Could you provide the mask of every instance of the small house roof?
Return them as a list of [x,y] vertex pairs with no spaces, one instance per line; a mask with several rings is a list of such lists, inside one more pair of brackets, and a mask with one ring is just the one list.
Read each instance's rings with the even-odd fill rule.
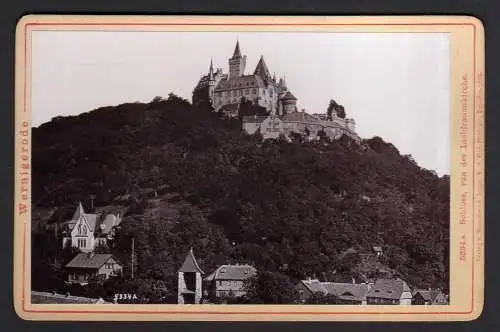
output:
[[239,265],[221,265],[204,280],[210,281],[217,280],[245,280],[255,275],[257,271],[252,265],[246,264]]
[[365,299],[369,288],[367,284],[340,283],[330,282],[323,282],[322,284],[327,290],[329,295],[334,295],[342,299],[351,300],[356,300],[361,301]]
[[403,292],[411,292],[410,288],[403,280],[399,279],[378,279],[375,283],[370,289],[367,294],[367,297],[373,297],[389,299],[400,299]]
[[203,274],[204,274],[203,270],[200,268],[197,262],[192,249],[191,248],[185,259],[181,267],[178,272],[197,272]]
[[415,296],[418,294],[420,294],[425,301],[433,302],[442,292],[438,289],[430,289],[426,290],[420,289],[418,289],[413,292],[413,296]]
[[81,268],[94,269],[98,269],[113,257],[111,254],[106,254],[84,253],[78,253],[66,266],[66,268]]
[[317,279],[310,279],[306,280],[301,280],[301,281],[308,290],[312,293],[317,293],[328,294],[328,291],[321,282]]
[[101,298],[91,298],[66,295],[43,292],[31,291],[31,302],[34,304],[101,304],[110,303],[105,301]]

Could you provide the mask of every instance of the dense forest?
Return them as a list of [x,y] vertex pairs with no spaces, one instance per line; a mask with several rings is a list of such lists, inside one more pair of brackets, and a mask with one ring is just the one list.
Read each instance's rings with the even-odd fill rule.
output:
[[[130,103],[100,108],[77,116],[60,117],[33,129],[33,212],[35,225],[54,224],[70,218],[79,201],[89,210],[89,195],[93,195],[95,206],[125,206],[127,210],[116,238],[102,251],[111,251],[124,265],[125,277],[130,272],[131,238],[135,240],[135,281],[119,280],[114,283],[152,295],[156,281],[161,280],[170,294],[176,291],[176,273],[191,246],[204,272],[209,273],[219,264],[231,262],[251,262],[259,271],[263,284],[281,284],[280,293],[301,278],[314,277],[327,281],[365,280],[387,274],[403,278],[411,287],[448,289],[449,239],[449,178],[419,167],[410,155],[401,155],[395,146],[378,137],[367,139],[358,144],[347,137],[331,142],[324,135],[315,141],[302,140],[302,133],[297,133],[291,142],[283,139],[263,141],[259,134],[251,136],[242,133],[240,118],[229,119],[207,107],[195,108],[187,101],[171,93],[166,99],[156,98],[151,103]],[[61,268],[74,254],[71,249],[62,250],[59,235],[42,227],[33,227],[33,288],[58,287],[64,277]],[[385,255],[377,259],[371,250],[372,246],[383,246]]]

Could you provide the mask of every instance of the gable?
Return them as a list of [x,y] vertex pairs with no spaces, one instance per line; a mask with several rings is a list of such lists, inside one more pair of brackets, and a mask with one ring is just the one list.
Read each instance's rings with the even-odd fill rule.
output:
[[73,227],[71,234],[73,236],[89,236],[91,232],[91,229],[84,215],[81,215],[78,220]]

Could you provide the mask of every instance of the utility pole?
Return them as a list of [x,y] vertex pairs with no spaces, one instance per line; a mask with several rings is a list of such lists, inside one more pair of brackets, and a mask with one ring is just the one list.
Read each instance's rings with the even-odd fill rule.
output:
[[135,259],[134,244],[134,237],[132,237],[131,250],[131,278],[134,279],[134,263]]

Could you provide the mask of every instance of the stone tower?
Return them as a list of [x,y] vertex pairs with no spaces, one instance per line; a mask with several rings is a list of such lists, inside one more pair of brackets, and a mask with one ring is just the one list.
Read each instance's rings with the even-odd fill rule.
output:
[[201,300],[202,292],[202,276],[204,273],[199,266],[194,256],[192,248],[191,248],[182,265],[178,272],[178,304],[199,304]]
[[288,91],[280,98],[281,104],[282,102],[282,107],[280,112],[283,114],[287,114],[292,113],[296,111],[297,98],[289,91]]
[[237,41],[235,49],[233,55],[229,60],[229,78],[238,77],[242,76],[244,73],[245,68],[246,64],[246,56],[242,56],[241,53],[239,45],[239,41]]
[[213,62],[211,58],[210,65],[208,79],[208,95],[209,101],[213,102],[213,99],[215,87],[216,83],[215,76],[213,68]]

